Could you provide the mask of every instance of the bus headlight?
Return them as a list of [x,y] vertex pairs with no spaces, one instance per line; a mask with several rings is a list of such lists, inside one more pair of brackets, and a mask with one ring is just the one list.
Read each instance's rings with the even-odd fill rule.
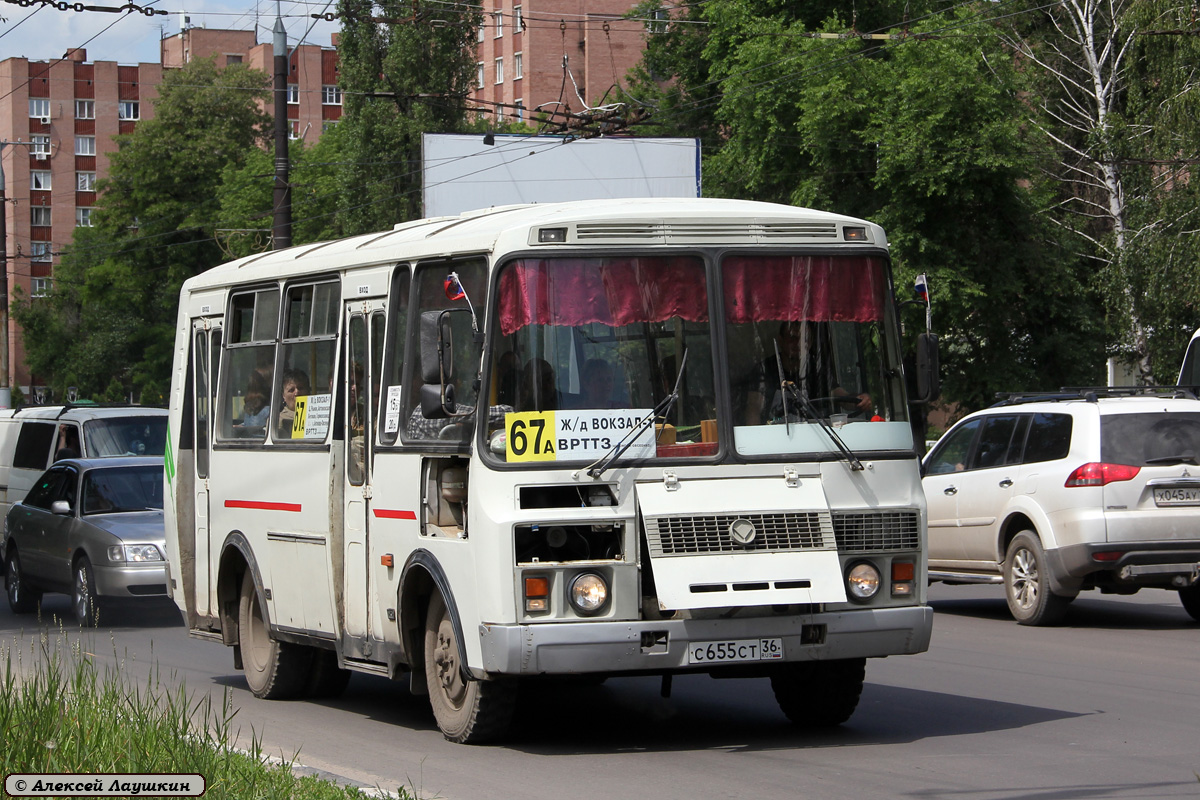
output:
[[608,587],[603,577],[595,573],[581,573],[572,580],[568,589],[568,599],[573,608],[581,615],[588,616],[600,613],[607,605],[609,592]]
[[881,575],[878,569],[872,564],[868,562],[858,562],[846,573],[846,581],[848,593],[852,600],[861,601],[869,600],[878,593],[881,583]]

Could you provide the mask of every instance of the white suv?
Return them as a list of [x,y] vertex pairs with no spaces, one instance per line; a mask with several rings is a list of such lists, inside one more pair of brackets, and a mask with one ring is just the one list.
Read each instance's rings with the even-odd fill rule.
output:
[[1200,400],[1182,389],[1151,387],[1066,390],[1062,392],[1012,395],[991,408],[967,416],[945,434],[924,460],[923,479],[929,514],[929,578],[950,583],[1003,583],[1012,616],[1023,625],[1044,625],[1056,622],[1080,590],[1097,588],[1106,593],[1131,594],[1146,586],[1177,590],[1186,612],[1200,621]]

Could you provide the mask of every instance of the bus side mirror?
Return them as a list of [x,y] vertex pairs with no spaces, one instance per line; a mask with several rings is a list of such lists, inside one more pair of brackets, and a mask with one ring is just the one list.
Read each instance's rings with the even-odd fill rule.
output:
[[940,379],[938,338],[936,334],[928,333],[918,334],[916,353],[916,396],[911,399],[912,403],[919,404],[929,403],[937,399],[940,394]]
[[422,415],[427,419],[441,419],[456,415],[457,407],[453,385],[431,384],[425,384],[420,387],[420,402]]
[[453,376],[452,333],[446,311],[426,311],[421,313],[420,324],[420,362],[423,384],[440,384],[449,382]]

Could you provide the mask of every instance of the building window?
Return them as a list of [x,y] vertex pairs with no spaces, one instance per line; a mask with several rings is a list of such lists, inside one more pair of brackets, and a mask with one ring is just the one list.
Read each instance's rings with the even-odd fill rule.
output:
[[334,128],[338,124],[338,120],[322,120],[322,134]]
[[503,35],[503,12],[497,12],[493,14],[495,26],[495,37],[500,39]]
[[52,260],[52,246],[50,242],[38,241],[33,241],[31,244],[31,261],[42,262],[47,262]]
[[49,293],[51,286],[51,279],[44,277],[34,277],[31,281],[31,295],[35,297],[41,297],[45,296]]
[[95,119],[95,100],[76,99],[75,104],[75,119]]
[[504,80],[504,75],[503,58],[495,58],[495,84],[501,84]]
[[93,213],[93,208],[89,207],[76,207],[76,227],[93,227],[92,215]]
[[298,84],[288,84],[287,89],[287,104],[299,104],[299,88]]
[[338,106],[342,105],[342,94],[339,86],[333,85],[324,85],[322,88],[322,105]]
[[481,43],[485,41],[486,35],[486,25],[481,24],[478,29],[477,41]]
[[51,181],[51,171],[34,170],[30,172],[31,180],[30,186],[31,190],[49,190],[52,188]]
[[80,156],[94,156],[96,153],[94,136],[81,136],[77,135],[75,138],[75,155]]
[[523,77],[523,53],[519,52],[514,54],[513,61],[513,76],[514,80],[519,79]]
[[95,191],[96,181],[96,172],[77,172],[77,191],[91,192]]
[[288,138],[291,140],[296,140],[300,138],[299,125],[299,120],[289,120],[289,125]]
[[39,118],[48,121],[51,115],[51,102],[49,98],[29,98],[29,118]]
[[32,146],[30,151],[32,155],[40,161],[51,155],[51,144],[49,135],[31,135]]
[[36,226],[51,226],[51,208],[44,206],[33,206],[31,209],[31,225]]
[[518,121],[524,121],[524,107],[522,99],[517,99],[514,104],[516,105],[514,116]]
[[518,5],[513,8],[513,18],[514,34],[519,33],[524,30],[525,25],[522,15],[522,7]]
[[119,120],[136,120],[140,119],[140,103],[137,101],[121,101],[118,105],[118,114]]
[[238,64],[243,63],[243,56],[240,54],[226,54],[226,65],[234,64]]
[[649,32],[658,34],[665,33],[667,29],[667,23],[669,20],[669,12],[665,9],[659,8],[652,11],[649,15],[651,20],[646,23],[646,27]]
[[481,89],[484,88],[485,82],[485,64],[482,62],[477,62],[477,88]]

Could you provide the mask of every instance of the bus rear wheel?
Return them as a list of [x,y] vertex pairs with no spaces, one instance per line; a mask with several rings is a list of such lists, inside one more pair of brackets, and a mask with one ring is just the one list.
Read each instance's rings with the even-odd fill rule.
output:
[[460,659],[459,643],[448,607],[439,593],[431,598],[426,618],[424,646],[424,664],[431,707],[438,726],[446,739],[453,742],[476,744],[496,739],[506,732],[515,708],[516,694],[514,685],[508,681],[481,681],[469,677]]
[[248,570],[243,579],[239,603],[239,645],[247,684],[255,696],[267,699],[289,699],[299,696],[306,688],[312,654],[304,647],[271,639],[252,574]]
[[782,665],[771,675],[771,685],[777,701],[784,714],[796,725],[809,728],[828,728],[840,725],[848,720],[858,705],[865,679],[865,658],[793,663]]

